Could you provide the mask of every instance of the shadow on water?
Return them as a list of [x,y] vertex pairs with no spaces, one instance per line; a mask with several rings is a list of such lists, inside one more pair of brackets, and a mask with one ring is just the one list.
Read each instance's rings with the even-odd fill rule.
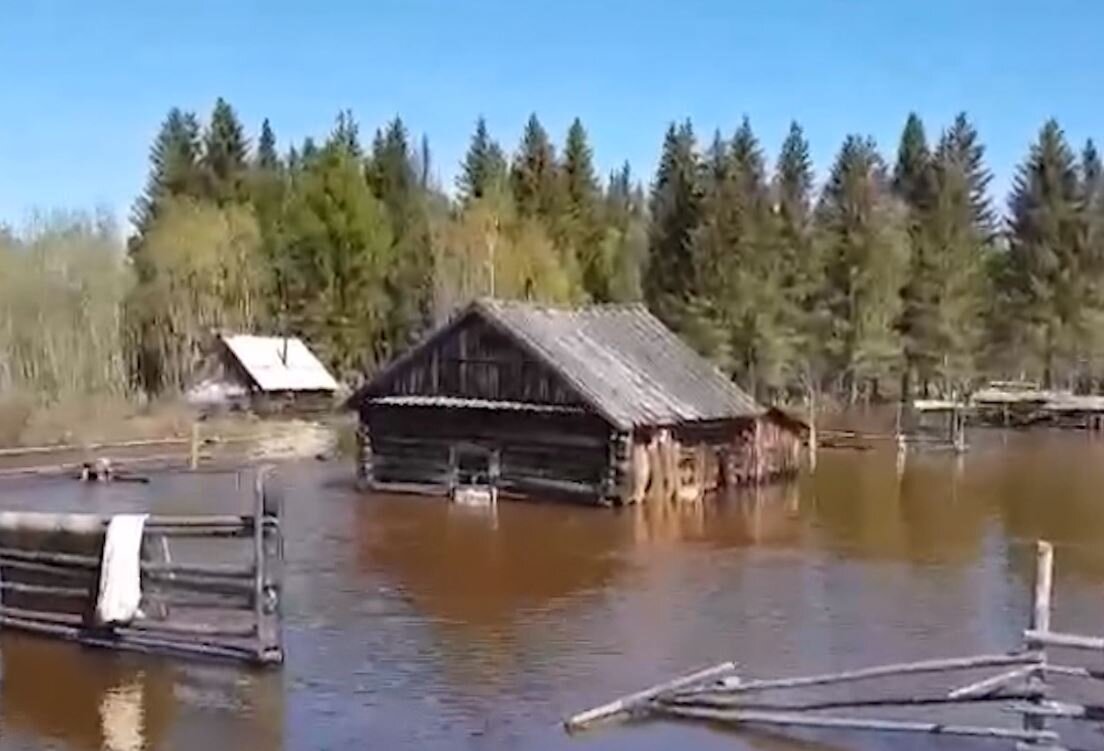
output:
[[[357,494],[349,465],[308,462],[285,467],[287,560],[285,598],[287,662],[282,672],[257,674],[230,666],[206,666],[104,654],[10,636],[0,637],[0,751],[46,744],[74,750],[122,746],[140,735],[146,748],[220,748],[621,749],[730,749],[943,748],[932,740],[854,735],[739,733],[674,723],[650,723],[568,738],[557,728],[561,716],[696,667],[732,658],[748,676],[817,672],[889,661],[1014,648],[1027,619],[1033,540],[1042,535],[1058,543],[1055,626],[1095,633],[1104,630],[1104,512],[1097,489],[1104,486],[1104,443],[1073,434],[973,434],[968,456],[915,452],[898,472],[893,450],[823,451],[817,473],[792,484],[744,491],[698,504],[608,510],[529,502],[504,502],[491,511],[452,506],[441,499]],[[181,513],[249,508],[233,476],[156,476],[150,485],[91,488],[63,483],[0,484],[0,507],[110,511],[148,507]],[[105,730],[104,714],[121,719]]]

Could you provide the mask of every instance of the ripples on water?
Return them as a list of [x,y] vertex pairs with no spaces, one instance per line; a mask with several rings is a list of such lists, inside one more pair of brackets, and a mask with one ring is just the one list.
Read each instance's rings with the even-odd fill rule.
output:
[[[1027,620],[1032,564],[1030,542],[1041,535],[1058,543],[1055,627],[1094,633],[1104,632],[1103,444],[1081,434],[975,435],[972,451],[962,462],[949,455],[914,454],[900,478],[891,452],[822,451],[816,477],[687,508],[612,510],[504,501],[495,513],[451,506],[438,499],[357,495],[348,465],[305,463],[280,470],[287,489],[286,664],[282,671],[261,672],[94,652],[16,635],[0,637],[0,751],[26,748],[99,749],[173,748],[666,749],[675,747],[789,749],[946,747],[923,739],[845,735],[730,734],[686,725],[646,724],[568,738],[557,727],[561,716],[696,667],[734,658],[748,675],[787,675],[897,660],[1012,648]],[[166,513],[245,510],[249,502],[230,475],[169,475],[144,486],[89,486],[63,482],[10,482],[0,485],[0,507],[104,511],[147,507]]]

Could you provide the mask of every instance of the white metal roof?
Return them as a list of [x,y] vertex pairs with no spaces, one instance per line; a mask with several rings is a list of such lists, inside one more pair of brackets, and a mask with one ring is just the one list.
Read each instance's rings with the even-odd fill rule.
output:
[[292,391],[336,391],[339,385],[322,364],[300,339],[293,337],[269,337],[249,335],[222,335],[222,341],[262,391],[269,392]]

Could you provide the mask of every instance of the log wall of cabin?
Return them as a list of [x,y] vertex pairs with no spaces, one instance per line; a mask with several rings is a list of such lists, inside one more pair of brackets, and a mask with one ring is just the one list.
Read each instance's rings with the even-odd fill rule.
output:
[[533,497],[566,497],[593,502],[608,500],[612,491],[610,431],[604,420],[585,413],[541,413],[525,411],[414,406],[368,405],[362,411],[362,449],[359,475],[368,487],[384,490],[396,489],[445,494],[455,481],[453,451],[476,448],[498,453],[498,476],[496,481],[500,491]]
[[395,395],[443,396],[582,407],[584,402],[571,386],[550,369],[482,319],[474,317],[426,347],[387,380],[372,391],[368,396]]

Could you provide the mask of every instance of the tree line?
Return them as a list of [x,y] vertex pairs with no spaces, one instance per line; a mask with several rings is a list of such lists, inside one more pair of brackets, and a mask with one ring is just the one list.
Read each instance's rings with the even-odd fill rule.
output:
[[[673,123],[664,134],[658,168],[646,185],[625,165],[600,178],[585,128],[578,118],[558,140],[532,115],[516,147],[508,151],[478,118],[454,186],[438,185],[429,144],[395,118],[364,139],[351,112],[340,112],[329,135],[280,148],[268,120],[250,137],[230,104],[220,99],[205,122],[180,108],[169,111],[151,148],[148,184],[134,206],[121,285],[106,285],[117,304],[110,338],[112,384],[124,370],[127,387],[152,394],[181,389],[196,370],[207,336],[216,328],[304,335],[343,379],[353,382],[399,352],[469,299],[485,295],[566,304],[642,301],[700,351],[763,399],[785,400],[823,391],[850,400],[964,391],[984,377],[1032,378],[1053,386],[1097,391],[1104,364],[1104,191],[1100,157],[1090,140],[1076,154],[1056,121],[1045,122],[1018,168],[1003,210],[993,202],[982,139],[963,113],[930,138],[919,116],[909,115],[895,152],[887,158],[869,136],[847,136],[819,185],[802,127],[792,123],[777,155],[767,155],[747,118],[732,132],[701,140],[689,120]],[[96,245],[103,232],[84,225]],[[8,246],[35,244],[9,235]]]

